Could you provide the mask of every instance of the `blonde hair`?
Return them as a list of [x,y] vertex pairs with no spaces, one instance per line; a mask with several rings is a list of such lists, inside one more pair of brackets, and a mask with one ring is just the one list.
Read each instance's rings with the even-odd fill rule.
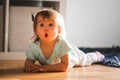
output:
[[[58,12],[52,9],[46,8],[47,9],[43,9],[37,13],[33,21],[33,29],[35,34],[35,30],[37,25],[37,20],[39,16],[44,17],[42,18],[47,18],[50,19],[48,18],[53,17],[57,23],[60,28],[60,31],[59,38],[65,39],[66,37],[65,29],[64,20],[61,14]],[[34,34],[34,36],[32,38],[33,41],[38,41],[39,40],[38,36]]]

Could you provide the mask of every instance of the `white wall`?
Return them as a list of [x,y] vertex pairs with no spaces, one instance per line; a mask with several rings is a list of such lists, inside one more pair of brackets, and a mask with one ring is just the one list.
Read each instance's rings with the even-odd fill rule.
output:
[[120,46],[120,0],[67,0],[67,6],[66,10],[67,14],[65,15],[67,15],[66,20],[67,18],[67,33],[69,41],[78,46],[79,47],[110,47],[114,45],[116,46],[116,45]]

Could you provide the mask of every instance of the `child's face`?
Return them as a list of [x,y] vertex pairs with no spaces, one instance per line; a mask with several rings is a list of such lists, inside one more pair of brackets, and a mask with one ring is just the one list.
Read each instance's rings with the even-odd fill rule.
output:
[[37,36],[41,39],[39,40],[45,41],[49,41],[47,42],[54,40],[58,37],[60,30],[57,24],[54,19],[55,18],[50,17],[48,20],[48,18],[44,18],[39,16],[37,20],[37,26],[35,30],[36,35],[39,35]]

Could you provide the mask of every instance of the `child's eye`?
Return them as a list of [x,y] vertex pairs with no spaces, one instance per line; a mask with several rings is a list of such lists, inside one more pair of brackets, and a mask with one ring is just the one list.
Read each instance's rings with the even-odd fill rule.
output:
[[49,25],[50,27],[54,25],[52,24],[51,22]]
[[40,27],[43,27],[45,25],[42,23],[41,22]]

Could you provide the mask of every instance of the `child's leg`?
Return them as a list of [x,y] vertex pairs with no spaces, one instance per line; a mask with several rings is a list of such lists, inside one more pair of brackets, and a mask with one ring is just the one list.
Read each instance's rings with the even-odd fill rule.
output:
[[93,63],[99,62],[103,60],[104,58],[104,54],[103,56],[100,52],[96,51],[97,52],[92,52],[85,54],[84,55],[83,60],[81,62],[81,66],[85,66],[90,65]]
[[94,52],[87,53],[87,54],[80,50],[76,47],[74,47],[75,51],[78,53],[78,57],[79,61],[78,60],[79,63],[75,66],[84,66],[91,65],[93,63],[99,62],[103,60],[104,59],[104,55],[99,52],[98,51]]

